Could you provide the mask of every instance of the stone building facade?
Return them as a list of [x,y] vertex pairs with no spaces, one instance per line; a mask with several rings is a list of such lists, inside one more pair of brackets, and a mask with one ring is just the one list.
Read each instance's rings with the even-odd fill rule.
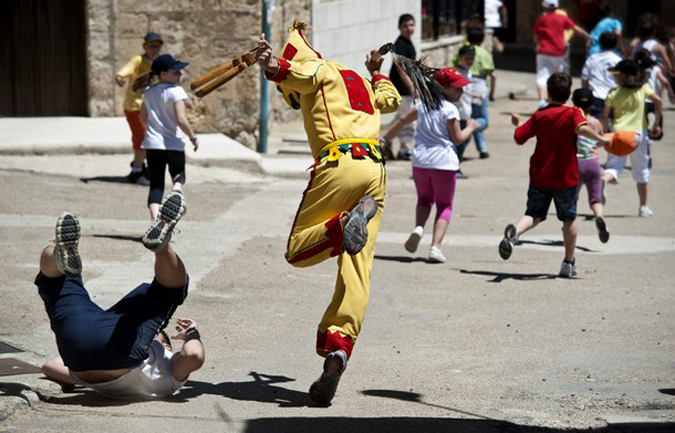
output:
[[[165,41],[163,51],[191,63],[184,73],[184,88],[194,78],[227,60],[254,48],[261,28],[262,0],[87,0],[88,42],[87,47],[89,91],[89,112],[91,116],[123,115],[122,104],[125,91],[114,84],[114,75],[130,58],[142,52],[142,38],[148,30],[160,33]],[[366,50],[397,38],[397,17],[404,12],[419,17],[421,5],[420,0],[275,0],[272,17],[272,35],[267,35],[277,53],[286,40],[286,31],[294,19],[308,21],[308,34],[313,45],[327,58],[345,63],[364,74],[363,62]],[[258,67],[253,67],[222,88],[202,99],[193,98],[194,108],[188,116],[198,132],[222,132],[250,147],[256,147],[260,110],[260,75]],[[271,123],[298,120],[300,114],[288,108],[271,87],[270,117]],[[390,62],[383,69],[388,72]]]
[[[114,84],[113,76],[130,58],[142,52],[142,37],[150,30],[160,33],[165,41],[163,51],[191,63],[185,72],[183,85],[221,63],[255,47],[261,23],[261,0],[145,0],[141,2],[133,0],[89,0],[87,4],[89,35],[88,43],[90,116],[121,115],[124,91]],[[222,132],[251,147],[255,147],[259,112],[259,69],[254,67],[241,75],[233,82],[202,99],[193,98],[194,107],[188,117],[199,132]],[[300,0],[279,0],[273,21],[280,21],[288,14],[307,16],[309,8]]]

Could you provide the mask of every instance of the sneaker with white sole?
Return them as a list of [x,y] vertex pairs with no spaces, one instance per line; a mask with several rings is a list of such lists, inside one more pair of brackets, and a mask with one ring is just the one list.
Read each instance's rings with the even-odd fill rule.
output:
[[446,259],[441,250],[442,249],[432,246],[430,249],[428,257],[428,261],[431,263],[443,263],[447,260]]
[[334,397],[341,377],[346,368],[348,359],[347,354],[344,350],[337,350],[329,354],[324,361],[323,371],[319,379],[312,384],[309,391],[310,398],[316,403],[323,406],[328,406]]
[[141,241],[145,247],[153,251],[157,250],[163,247],[170,241],[172,232],[175,226],[186,212],[186,204],[185,199],[182,193],[178,191],[175,191],[165,197],[159,209],[157,218],[154,223],[146,232]]
[[516,225],[510,224],[506,226],[504,233],[504,237],[499,245],[499,253],[501,258],[505,260],[509,259],[511,255],[515,244],[517,239],[517,230]]
[[595,223],[598,233],[599,238],[602,243],[607,243],[610,237],[610,233],[607,231],[606,224],[603,218],[604,217],[599,216],[595,218]]
[[80,234],[80,225],[76,216],[68,212],[65,212],[58,218],[55,230],[55,246],[53,255],[57,268],[64,274],[70,276],[75,276],[81,274],[82,268],[82,264],[78,249]]
[[374,217],[378,208],[378,204],[372,196],[366,194],[350,213],[343,230],[343,247],[346,252],[351,255],[356,255],[361,251],[368,241],[368,234],[367,225],[370,219]]
[[577,275],[575,260],[570,261],[564,260],[561,265],[559,276],[565,278],[571,278]]
[[645,205],[646,206],[641,206],[639,209],[639,217],[644,218],[650,218],[653,216],[653,212],[649,207]]
[[421,239],[423,235],[424,229],[422,226],[417,226],[411,233],[408,238],[404,245],[406,251],[412,253],[416,252],[419,245]]

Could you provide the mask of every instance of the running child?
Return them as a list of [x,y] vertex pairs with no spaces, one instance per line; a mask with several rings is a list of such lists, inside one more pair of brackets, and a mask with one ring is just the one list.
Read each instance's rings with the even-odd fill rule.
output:
[[[459,110],[460,116],[460,128],[466,127],[468,119],[473,118],[479,125],[478,131],[486,129],[488,122],[484,112],[481,108],[486,94],[479,90],[484,89],[479,79],[474,83],[473,75],[471,69],[475,63],[476,47],[472,45],[465,45],[459,49],[457,62],[458,66],[456,69],[466,78],[473,83],[464,87],[460,100],[454,103]],[[457,146],[457,153],[460,163],[463,161],[463,155],[471,137]],[[468,176],[462,172],[461,167],[457,172],[457,178],[467,178]],[[473,91],[477,87],[479,91]]]
[[165,182],[165,173],[167,165],[171,176],[174,191],[181,191],[186,179],[185,170],[185,145],[183,132],[188,137],[196,152],[198,148],[198,142],[186,116],[186,108],[192,107],[184,89],[178,85],[182,74],[181,70],[187,67],[189,63],[179,61],[169,54],[164,54],[155,59],[152,65],[152,74],[159,78],[159,82],[149,87],[143,95],[143,104],[141,108],[141,119],[147,126],[147,131],[142,146],[147,152],[146,156],[150,181],[150,188],[148,198],[148,203],[151,219],[155,221],[163,195]]
[[582,87],[592,90],[594,98],[593,104],[589,110],[590,114],[599,119],[601,119],[606,97],[610,90],[614,89],[617,85],[612,74],[607,70],[622,59],[616,52],[618,40],[616,34],[611,32],[606,32],[600,35],[599,40],[600,52],[590,55],[586,60],[583,67],[581,76],[582,80]]
[[132,133],[132,145],[134,156],[131,166],[131,171],[127,177],[128,182],[148,185],[147,168],[145,164],[145,152],[141,147],[145,134],[145,127],[140,118],[143,89],[134,90],[132,86],[135,79],[144,74],[150,72],[152,63],[160,53],[163,43],[160,35],[154,32],[148,32],[144,38],[143,47],[144,53],[133,57],[119,71],[115,76],[115,80],[118,86],[123,87],[128,80],[123,104],[125,116]]
[[[630,154],[632,176],[637,185],[639,200],[639,217],[650,218],[654,214],[647,204],[648,198],[648,185],[650,178],[650,169],[649,134],[658,137],[661,133],[662,103],[661,99],[647,83],[643,83],[639,78],[638,66],[633,60],[624,59],[608,70],[614,74],[619,87],[613,90],[608,94],[603,112],[602,123],[604,130],[609,130],[608,126],[610,115],[614,114],[613,131],[632,131],[640,134],[640,143],[635,151]],[[618,156],[609,154],[603,176],[603,181],[615,184],[624,167],[627,156]],[[648,100],[654,101],[655,117],[652,128],[648,131],[648,125],[645,113],[645,103]]]
[[[471,80],[472,84],[472,92],[481,97],[474,97],[472,101],[472,110],[471,117],[475,119],[484,119],[479,128],[474,131],[473,135],[480,159],[485,159],[489,158],[488,145],[483,131],[488,128],[489,120],[489,101],[494,101],[494,94],[496,86],[496,78],[494,60],[492,54],[481,47],[485,37],[483,29],[478,27],[470,27],[467,31],[467,43],[475,49],[474,61],[470,69],[472,76]],[[459,67],[459,54],[452,60],[452,66],[456,68]]]
[[540,108],[547,105],[546,97],[547,81],[551,74],[564,71],[565,67],[566,44],[564,34],[566,30],[572,30],[576,33],[584,36],[587,40],[591,39],[590,35],[567,16],[555,12],[559,5],[559,0],[542,0],[542,6],[545,12],[535,22],[533,29],[537,44],[536,57],[537,70],[536,81]]
[[[640,81],[649,85],[661,99],[665,89],[672,104],[675,100],[675,95],[670,81],[663,72],[662,69],[652,57],[650,52],[645,49],[641,49],[634,55],[634,60],[638,67],[638,77]],[[645,108],[645,112],[648,117],[650,113],[655,113],[655,105],[653,101],[647,99]],[[657,136],[649,136],[655,140],[661,140],[663,133],[663,127],[662,123],[663,117],[660,122],[661,133]],[[649,122],[649,118],[646,120]]]
[[[603,215],[602,192],[602,171],[597,152],[597,145],[596,141],[580,134],[577,138],[577,152],[579,179],[579,183],[577,189],[577,201],[582,187],[585,185],[588,193],[588,200],[594,216],[595,223],[599,238],[602,243],[606,243],[609,239],[610,235],[607,230]],[[589,113],[594,101],[593,92],[589,89],[580,88],[574,91],[572,97],[574,105],[582,110],[589,127],[599,134],[603,133],[602,126],[599,120]]]
[[447,100],[443,101],[438,110],[429,111],[424,104],[420,103],[393,124],[384,136],[384,140],[394,136],[406,125],[417,120],[416,144],[412,156],[413,175],[418,197],[416,212],[416,226],[405,244],[406,250],[412,253],[416,251],[423,234],[425,225],[429,217],[432,205],[436,203],[436,215],[434,225],[432,243],[428,257],[430,263],[444,263],[446,259],[441,250],[442,242],[451,219],[459,161],[456,144],[465,142],[480,125],[472,119],[468,119],[465,129],[460,129],[460,115],[457,108],[452,102],[458,101],[462,95],[464,87],[471,83],[457,69],[447,67],[437,71],[433,78],[442,86]]
[[512,123],[516,127],[514,138],[518,145],[523,145],[530,137],[537,137],[535,150],[530,159],[530,181],[526,212],[515,225],[511,224],[506,226],[503,240],[499,243],[499,253],[503,260],[509,259],[517,238],[546,219],[551,200],[554,202],[558,219],[563,223],[563,234],[565,253],[559,274],[562,277],[570,278],[576,275],[575,251],[577,234],[576,221],[576,212],[578,173],[578,165],[576,155],[576,135],[583,135],[595,140],[602,146],[606,145],[609,141],[588,126],[586,118],[578,108],[564,105],[571,95],[572,78],[567,74],[560,71],[551,75],[547,82],[549,104],[536,112],[521,126],[521,119],[516,113],[511,113]]

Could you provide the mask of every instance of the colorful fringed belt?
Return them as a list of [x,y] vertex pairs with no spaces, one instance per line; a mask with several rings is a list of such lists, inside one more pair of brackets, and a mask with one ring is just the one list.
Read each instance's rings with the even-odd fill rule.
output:
[[323,147],[319,156],[310,168],[314,167],[327,157],[329,162],[337,161],[345,154],[351,151],[353,158],[362,158],[367,156],[378,162],[384,163],[384,159],[382,156],[382,151],[379,144],[376,140],[366,139],[343,139],[331,143]]

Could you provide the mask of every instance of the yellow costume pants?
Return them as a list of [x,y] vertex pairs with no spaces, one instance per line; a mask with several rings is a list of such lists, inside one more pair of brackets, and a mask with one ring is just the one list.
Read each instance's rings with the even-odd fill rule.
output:
[[[311,266],[338,255],[338,273],[333,297],[320,322],[317,335],[317,353],[323,356],[341,348],[350,356],[355,341],[359,334],[368,303],[375,241],[381,224],[386,188],[386,173],[382,162],[376,161],[369,155],[355,157],[350,150],[335,162],[324,157],[313,169],[310,180],[295,218],[287,246],[286,259],[292,266],[303,267]],[[377,214],[368,222],[368,241],[361,252],[353,256],[342,251],[342,226],[339,218],[353,209],[364,195],[372,195],[378,204]]]

